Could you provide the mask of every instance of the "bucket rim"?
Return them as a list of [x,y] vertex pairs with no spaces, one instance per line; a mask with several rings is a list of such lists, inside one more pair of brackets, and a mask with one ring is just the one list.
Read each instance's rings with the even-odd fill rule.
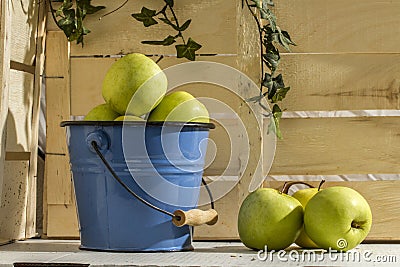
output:
[[61,127],[72,126],[118,126],[126,124],[129,125],[138,126],[155,127],[164,126],[187,127],[199,128],[210,129],[214,129],[216,124],[211,123],[193,122],[189,122],[167,121],[156,121],[152,122],[146,121],[91,121],[77,120],[75,121],[62,121],[60,124]]

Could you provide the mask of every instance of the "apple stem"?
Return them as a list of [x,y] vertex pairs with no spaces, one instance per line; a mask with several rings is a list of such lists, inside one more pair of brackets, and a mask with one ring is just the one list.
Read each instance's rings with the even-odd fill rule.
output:
[[305,185],[311,188],[315,188],[314,186],[308,183],[300,181],[295,181],[293,182],[285,182],[280,193],[288,194],[289,190],[292,185],[301,184]]
[[320,191],[321,187],[325,182],[324,178],[322,181],[321,179],[321,183],[320,181],[318,188],[318,191]]

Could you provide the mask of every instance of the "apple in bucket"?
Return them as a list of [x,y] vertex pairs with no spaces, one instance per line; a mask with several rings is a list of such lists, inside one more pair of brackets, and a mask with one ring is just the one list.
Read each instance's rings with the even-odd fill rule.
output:
[[157,106],[150,114],[147,121],[169,121],[192,122],[196,122],[209,123],[209,114],[207,108],[197,99],[187,92],[183,91],[176,91],[165,96],[162,100]]
[[113,110],[110,105],[109,105],[105,103],[97,106],[96,106],[89,111],[85,117],[84,120],[89,121],[110,121],[115,120],[118,116],[119,118],[120,114]]
[[140,117],[131,115],[125,115],[117,117],[114,121],[143,121],[145,120]]
[[111,107],[114,110],[120,114],[125,114],[139,116],[149,113],[161,100],[165,94],[167,89],[167,77],[158,65],[151,58],[139,53],[132,53],[125,56],[113,63],[105,75],[102,86],[102,94],[104,99]]

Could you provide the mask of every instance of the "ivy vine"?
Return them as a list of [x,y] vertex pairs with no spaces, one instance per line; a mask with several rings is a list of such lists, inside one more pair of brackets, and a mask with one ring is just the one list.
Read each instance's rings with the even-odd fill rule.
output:
[[[94,6],[91,4],[91,0],[49,0],[50,9],[53,19],[58,27],[64,32],[68,39],[68,41],[76,41],[77,44],[84,44],[84,36],[91,32],[90,30],[84,26],[83,22],[86,16],[93,14],[105,8],[105,6]],[[56,10],[53,6],[53,2],[56,3],[62,3]]]
[[[253,16],[256,22],[259,34],[260,49],[261,55],[260,59],[261,73],[260,94],[247,100],[258,103],[267,113],[263,115],[273,117],[274,122],[269,125],[269,131],[275,131],[278,137],[282,139],[282,136],[279,125],[282,114],[282,110],[278,103],[283,100],[291,87],[285,86],[282,74],[276,74],[276,71],[279,65],[281,59],[278,48],[275,46],[278,44],[290,53],[290,45],[297,45],[292,41],[288,32],[280,29],[280,28],[277,24],[276,17],[269,7],[274,5],[273,0],[244,0],[247,7]],[[265,96],[272,105],[273,103],[272,112],[269,111],[269,108],[264,106],[261,101]],[[268,22],[264,25],[263,25],[264,21]],[[242,1],[242,5],[244,6],[243,0]],[[266,66],[268,70],[265,69]]]
[[142,41],[143,44],[156,45],[169,46],[175,43],[178,38],[183,43],[175,45],[176,50],[177,54],[177,58],[186,58],[189,60],[194,61],[196,56],[196,51],[200,49],[202,46],[189,37],[187,41],[184,39],[183,32],[188,28],[191,23],[191,19],[186,20],[181,26],[174,10],[174,0],[164,0],[165,4],[159,11],[149,9],[145,7],[142,7],[141,12],[132,14],[132,17],[141,22],[142,22],[145,27],[149,27],[156,24],[160,21],[170,26],[176,33],[172,35],[169,35],[162,40],[148,41]]

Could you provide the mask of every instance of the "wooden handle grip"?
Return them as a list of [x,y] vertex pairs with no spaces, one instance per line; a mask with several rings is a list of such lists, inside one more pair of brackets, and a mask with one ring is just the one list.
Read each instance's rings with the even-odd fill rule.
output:
[[205,211],[197,209],[191,209],[193,210],[186,211],[180,210],[176,210],[174,213],[175,217],[172,220],[175,225],[179,227],[183,226],[184,225],[197,226],[205,224],[212,225],[216,223],[218,219],[218,215],[216,210],[212,209],[207,210]]

